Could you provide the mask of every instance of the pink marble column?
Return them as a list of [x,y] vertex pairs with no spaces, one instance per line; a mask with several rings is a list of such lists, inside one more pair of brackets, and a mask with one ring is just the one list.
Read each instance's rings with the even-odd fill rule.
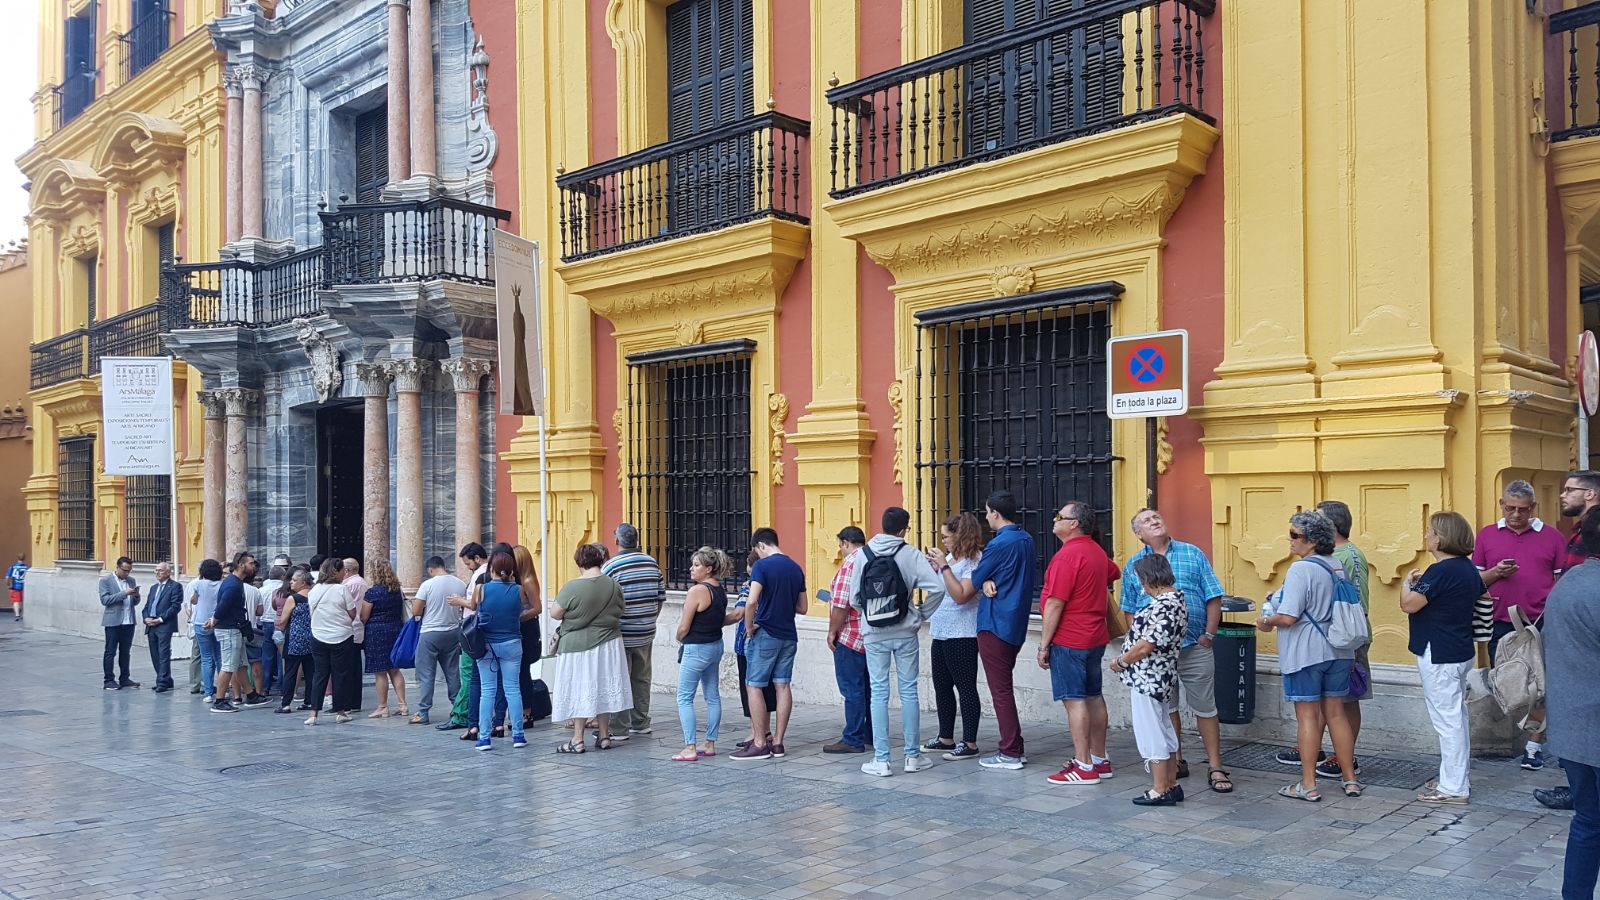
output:
[[229,556],[248,548],[248,420],[249,407],[260,399],[260,392],[242,388],[225,388],[212,392],[224,402],[225,412],[226,471],[224,481],[225,531],[223,552]]
[[441,362],[441,368],[451,376],[455,395],[455,546],[459,548],[470,542],[480,542],[483,536],[480,445],[479,384],[492,368],[488,360],[453,358]]
[[242,115],[242,179],[242,224],[243,238],[264,238],[262,184],[263,180],[262,115],[262,90],[267,73],[257,65],[241,65],[235,70],[243,88]]
[[411,0],[409,46],[410,126],[411,169],[414,176],[436,177],[435,148],[433,32],[431,9],[431,0]]
[[409,93],[407,23],[407,0],[388,0],[387,59],[387,117],[388,179],[392,184],[410,178],[411,171],[409,105]]
[[229,72],[224,81],[226,96],[225,127],[226,138],[225,231],[225,242],[232,243],[238,241],[242,235],[242,203],[243,101],[241,84],[233,72]]
[[364,509],[363,555],[366,560],[390,559],[389,544],[390,518],[389,511],[390,457],[388,437],[388,398],[392,377],[385,365],[378,363],[361,363],[356,365],[356,373],[361,382],[364,398],[364,439],[363,443],[364,479],[363,505]]
[[420,395],[423,379],[429,364],[425,359],[404,358],[389,361],[388,366],[394,379],[397,396],[396,451],[396,571],[403,588],[409,592],[414,591],[422,581],[422,469]]
[[226,478],[226,447],[224,429],[224,403],[215,391],[203,391],[196,394],[204,409],[203,432],[203,449],[202,557],[220,560],[225,551],[224,510],[224,485]]

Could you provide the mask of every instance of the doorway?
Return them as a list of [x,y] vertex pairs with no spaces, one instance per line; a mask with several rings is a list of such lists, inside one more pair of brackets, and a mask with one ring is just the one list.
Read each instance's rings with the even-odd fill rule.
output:
[[318,520],[317,551],[335,556],[364,559],[364,484],[363,461],[364,423],[362,408],[358,403],[323,407],[316,412]]

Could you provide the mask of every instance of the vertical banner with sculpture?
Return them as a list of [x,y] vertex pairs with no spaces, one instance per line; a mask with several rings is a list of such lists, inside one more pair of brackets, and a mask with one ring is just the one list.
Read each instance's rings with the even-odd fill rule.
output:
[[538,286],[539,248],[536,243],[508,232],[496,230],[494,247],[498,332],[499,410],[502,415],[543,416],[545,403],[540,320],[540,295]]

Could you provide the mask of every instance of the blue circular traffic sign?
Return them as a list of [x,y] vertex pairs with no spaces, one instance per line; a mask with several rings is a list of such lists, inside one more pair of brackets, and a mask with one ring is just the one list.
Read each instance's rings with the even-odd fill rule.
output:
[[1163,378],[1166,366],[1165,358],[1161,349],[1153,345],[1145,345],[1134,350],[1128,359],[1127,370],[1129,377],[1139,384],[1154,384]]

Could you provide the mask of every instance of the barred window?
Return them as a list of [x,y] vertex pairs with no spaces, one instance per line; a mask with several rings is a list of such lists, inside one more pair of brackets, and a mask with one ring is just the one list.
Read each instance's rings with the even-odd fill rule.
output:
[[914,504],[923,517],[923,535],[931,541],[944,518],[962,511],[983,513],[986,497],[995,490],[1010,489],[1019,502],[1018,521],[1035,539],[1040,573],[1060,544],[1052,535],[1053,513],[1069,500],[1082,500],[1094,509],[1102,525],[1101,543],[1111,552],[1108,523],[1111,507],[1111,428],[1106,414],[1105,347],[1110,334],[1109,303],[1122,293],[1121,285],[1109,282],[957,306],[917,313],[917,364],[908,400],[915,467]]
[[58,522],[57,529],[59,541],[58,558],[64,560],[90,560],[95,558],[94,523],[94,437],[87,436],[60,440],[58,451]]
[[171,480],[167,475],[139,475],[126,478],[124,532],[126,536],[126,553],[135,563],[153,563],[171,560]]
[[734,558],[736,573],[742,574],[751,528],[752,469],[751,462],[751,359],[754,341],[734,340],[628,356],[627,424],[624,435],[627,472],[628,513],[639,528],[644,548],[659,560],[671,588],[687,588],[690,557],[701,545],[723,548]]

